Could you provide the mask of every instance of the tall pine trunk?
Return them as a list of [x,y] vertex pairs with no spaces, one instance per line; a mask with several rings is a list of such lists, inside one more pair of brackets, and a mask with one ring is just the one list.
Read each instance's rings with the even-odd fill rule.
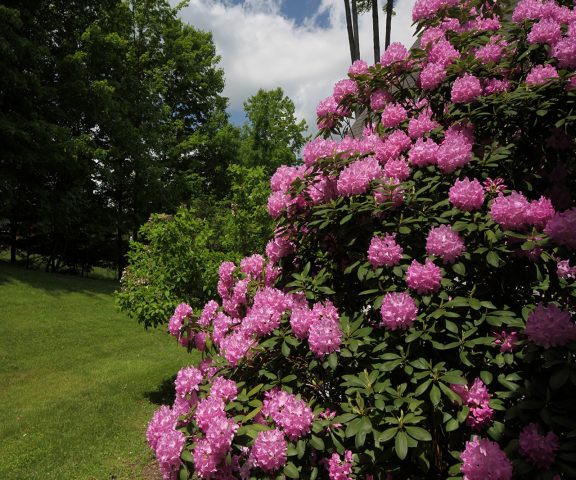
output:
[[373,32],[374,58],[374,63],[378,62],[380,58],[380,51],[379,28],[379,21],[378,4],[378,0],[372,0],[372,10]]
[[355,44],[351,13],[350,2],[349,0],[344,0],[345,11],[346,17],[348,36],[349,45],[351,60],[352,64],[355,60]]
[[352,22],[354,34],[354,43],[355,51],[354,60],[360,59],[359,33],[358,24],[358,19],[357,2],[356,0],[352,0]]
[[385,50],[390,45],[391,33],[391,23],[393,12],[393,0],[387,0],[386,9],[386,19],[385,46]]

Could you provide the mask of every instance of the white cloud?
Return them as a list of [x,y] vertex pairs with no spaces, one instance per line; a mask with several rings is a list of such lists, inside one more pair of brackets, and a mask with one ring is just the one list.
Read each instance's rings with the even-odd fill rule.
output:
[[[321,28],[315,25],[314,18],[306,19],[301,26],[281,15],[280,0],[245,0],[243,4],[234,4],[229,0],[190,0],[189,5],[181,11],[181,17],[195,27],[212,32],[218,53],[222,58],[221,65],[225,71],[226,84],[224,95],[229,97],[231,110],[240,111],[244,101],[257,92],[259,88],[270,89],[280,86],[295,103],[297,117],[306,119],[311,131],[315,131],[315,108],[319,101],[331,94],[334,83],[345,76],[350,60],[344,8],[342,0],[322,0],[316,16],[325,13],[329,15],[329,28]],[[397,5],[392,27],[392,41],[399,41],[409,47],[413,42],[413,30],[411,26],[411,11],[415,0],[404,0]],[[373,59],[371,14],[364,14],[359,19],[361,35],[360,41],[362,58],[371,63]],[[382,45],[384,41],[384,13],[380,17]]]

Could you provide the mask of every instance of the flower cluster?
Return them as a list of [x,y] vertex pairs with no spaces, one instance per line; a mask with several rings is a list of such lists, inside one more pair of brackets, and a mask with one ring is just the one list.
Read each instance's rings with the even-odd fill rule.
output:
[[486,439],[475,436],[472,441],[467,442],[464,450],[461,455],[462,462],[461,471],[464,475],[464,480],[484,480],[488,479],[495,480],[510,480],[512,477],[512,464],[505,454],[496,443]]
[[452,389],[461,397],[463,401],[470,409],[467,419],[467,424],[474,429],[480,429],[489,425],[492,421],[494,411],[489,405],[491,397],[485,385],[480,378],[476,378],[471,387],[464,385],[452,385]]
[[550,431],[544,436],[539,433],[538,427],[534,422],[525,427],[520,434],[519,439],[519,452],[537,467],[541,469],[547,469],[555,462],[555,454],[559,447],[559,440],[555,433]]
[[539,304],[532,313],[529,314],[526,324],[525,333],[529,340],[539,346],[546,348],[561,346],[576,340],[576,325],[572,320],[568,311],[562,310],[553,304],[546,305]]

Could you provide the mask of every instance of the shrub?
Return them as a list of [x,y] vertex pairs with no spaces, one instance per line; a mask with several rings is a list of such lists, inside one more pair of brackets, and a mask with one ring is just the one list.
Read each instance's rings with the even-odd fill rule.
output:
[[[425,479],[453,477],[467,479],[576,478],[576,353],[574,240],[576,233],[576,209],[570,192],[574,191],[574,167],[576,32],[572,2],[524,0],[517,4],[509,22],[495,4],[483,1],[417,0],[413,14],[420,34],[420,46],[409,53],[393,44],[379,63],[367,69],[351,68],[349,81],[337,83],[334,96],[322,101],[318,110],[321,135],[305,147],[303,167],[282,167],[275,176],[270,206],[278,225],[265,253],[220,266],[218,287],[221,303],[210,301],[199,316],[181,307],[170,323],[182,343],[203,350],[203,360],[187,390],[181,389],[173,407],[160,409],[149,426],[150,439],[180,432],[187,438],[178,463],[158,457],[166,478],[236,478]],[[361,139],[345,135],[349,115],[365,109],[368,120]],[[327,136],[341,133],[341,142]]]

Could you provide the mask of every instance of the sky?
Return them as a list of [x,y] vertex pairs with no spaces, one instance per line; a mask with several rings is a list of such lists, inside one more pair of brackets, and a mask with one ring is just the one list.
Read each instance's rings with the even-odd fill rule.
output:
[[[350,61],[344,6],[342,0],[189,0],[189,4],[180,11],[181,19],[199,29],[212,32],[217,52],[221,57],[220,66],[224,69],[226,85],[223,94],[229,98],[229,112],[233,123],[240,124],[244,122],[243,103],[260,89],[273,89],[280,86],[294,102],[298,119],[306,119],[310,133],[315,133],[315,109],[320,100],[331,95],[334,84],[346,76]],[[411,12],[415,0],[399,0],[397,4],[392,22],[392,42],[400,42],[409,47],[413,44],[413,29],[411,25]],[[373,64],[372,21],[370,13],[359,16],[361,58]],[[385,14],[380,12],[380,34],[382,49],[384,42]],[[380,9],[385,0],[380,0]]]

